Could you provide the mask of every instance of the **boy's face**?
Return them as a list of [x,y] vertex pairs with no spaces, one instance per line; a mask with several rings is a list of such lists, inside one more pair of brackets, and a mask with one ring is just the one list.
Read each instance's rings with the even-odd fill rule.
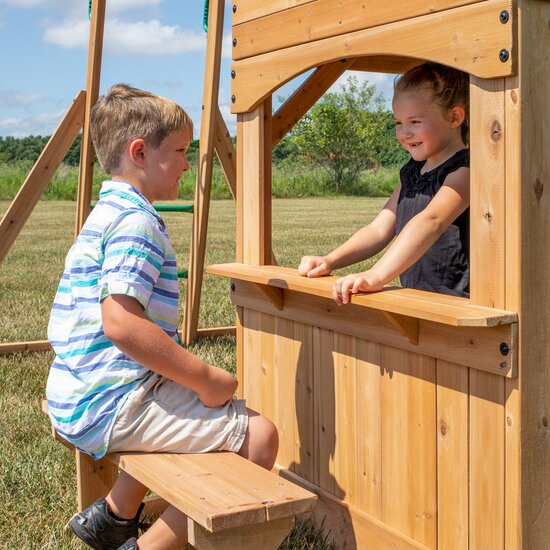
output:
[[186,157],[186,153],[191,141],[191,136],[189,131],[185,130],[180,130],[172,133],[167,136],[158,148],[148,147],[146,176],[147,180],[146,184],[148,193],[147,198],[152,202],[155,200],[173,200],[178,198],[179,181],[183,173],[189,169],[189,164]]

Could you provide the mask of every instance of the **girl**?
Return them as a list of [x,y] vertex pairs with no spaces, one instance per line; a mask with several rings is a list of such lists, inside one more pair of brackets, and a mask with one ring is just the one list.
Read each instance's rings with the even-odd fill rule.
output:
[[369,270],[336,279],[332,294],[338,305],[350,302],[350,293],[379,291],[388,282],[399,276],[404,287],[460,296],[469,297],[469,166],[468,131],[469,78],[466,73],[434,63],[425,63],[406,72],[395,81],[392,105],[396,126],[396,137],[412,157],[400,172],[400,182],[384,207],[372,222],[355,233],[343,244],[326,256],[304,256],[297,271],[303,276],[312,277],[328,275],[334,270],[366,259],[378,253],[396,237],[382,258]]

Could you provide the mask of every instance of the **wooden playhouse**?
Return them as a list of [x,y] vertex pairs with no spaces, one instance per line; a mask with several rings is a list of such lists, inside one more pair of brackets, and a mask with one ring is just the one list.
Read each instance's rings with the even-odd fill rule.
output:
[[[238,310],[237,345],[240,388],[249,405],[274,420],[280,431],[279,473],[319,493],[316,513],[338,548],[379,549],[550,549],[550,295],[550,248],[547,237],[550,223],[550,157],[546,151],[550,124],[550,3],[542,0],[460,0],[371,2],[364,0],[233,0],[232,106],[237,116],[237,263],[209,267],[210,272],[231,278],[231,297]],[[346,69],[397,73],[428,59],[470,72],[471,124],[471,300],[402,289],[354,297],[349,307],[337,307],[329,296],[333,278],[302,279],[292,267],[275,267],[271,247],[271,152],[274,145]],[[285,82],[313,67],[314,72],[274,115],[271,96]]]

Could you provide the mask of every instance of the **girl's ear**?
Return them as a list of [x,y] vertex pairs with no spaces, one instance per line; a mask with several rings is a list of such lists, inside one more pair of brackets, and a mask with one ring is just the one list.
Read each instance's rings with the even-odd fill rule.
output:
[[146,144],[142,137],[134,140],[130,143],[129,150],[129,154],[131,162],[139,166],[142,166],[144,161]]
[[456,106],[451,109],[450,116],[451,124],[455,129],[461,126],[465,119],[465,111],[464,107],[460,106]]

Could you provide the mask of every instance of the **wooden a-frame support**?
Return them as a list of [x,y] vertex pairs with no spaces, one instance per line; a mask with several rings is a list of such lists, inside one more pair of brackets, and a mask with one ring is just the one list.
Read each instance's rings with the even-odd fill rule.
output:
[[[224,0],[215,0],[210,3],[200,138],[197,176],[185,315],[182,330],[182,340],[186,345],[199,338],[234,333],[234,327],[198,328],[200,299],[204,270],[214,151],[219,160],[233,197],[237,196],[236,151],[218,105],[218,98],[223,27]],[[76,214],[75,235],[80,230],[90,212],[93,176],[94,153],[89,132],[89,114],[99,95],[99,90],[106,0],[96,0],[92,6],[87,68],[86,90],[79,92],[67,113],[53,134],[0,223],[0,263],[4,259],[79,131],[83,131]],[[345,71],[353,67],[354,60],[344,60],[326,64],[316,69],[272,116],[272,144],[274,148],[294,125]],[[40,351],[49,349],[48,341],[0,343],[0,355],[23,351]],[[272,253],[270,263],[277,263]]]

